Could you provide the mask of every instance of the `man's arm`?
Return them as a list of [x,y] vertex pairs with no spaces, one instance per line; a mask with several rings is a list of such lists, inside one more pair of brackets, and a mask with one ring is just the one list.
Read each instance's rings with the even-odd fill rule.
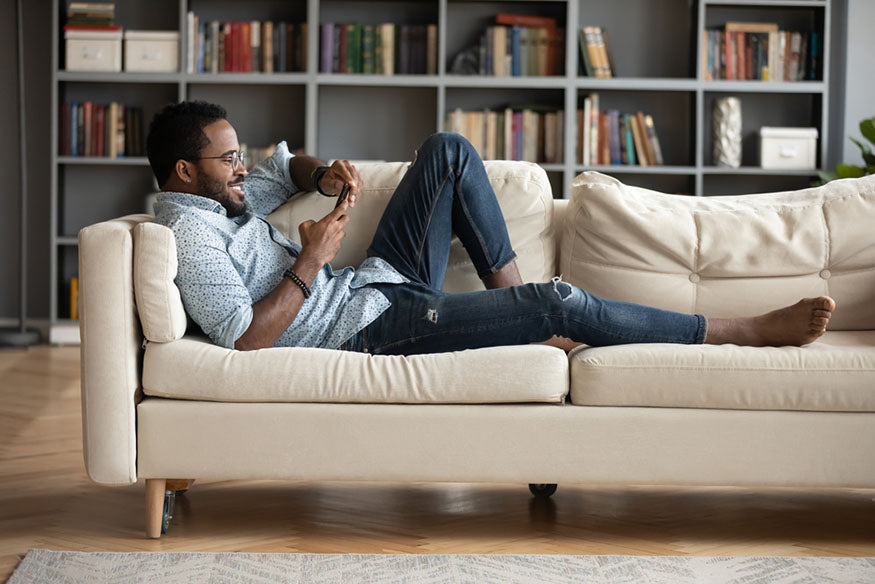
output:
[[[284,278],[276,288],[252,306],[253,312],[252,320],[248,328],[235,342],[234,348],[240,350],[251,350],[272,347],[279,338],[297,317],[305,300],[302,289],[289,278]],[[299,226],[302,249],[293,267],[294,271],[307,286],[311,287],[321,268],[334,257],[339,249],[349,218],[345,213],[349,203],[343,203],[319,221],[306,221]]]
[[289,159],[289,172],[293,183],[300,189],[306,191],[317,190],[317,186],[321,188],[324,193],[331,195],[339,194],[344,184],[350,184],[350,206],[354,206],[356,198],[360,195],[362,187],[362,181],[357,168],[346,160],[336,160],[328,169],[319,181],[319,185],[314,184],[312,177],[314,171],[321,166],[326,166],[325,162],[319,159],[304,155],[299,155]]

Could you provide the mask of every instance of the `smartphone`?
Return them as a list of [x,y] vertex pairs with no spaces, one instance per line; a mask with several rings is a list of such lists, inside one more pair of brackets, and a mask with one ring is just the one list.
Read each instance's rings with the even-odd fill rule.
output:
[[335,209],[339,207],[343,202],[347,200],[350,191],[350,187],[348,183],[344,183],[340,194],[338,195],[337,200],[335,205]]

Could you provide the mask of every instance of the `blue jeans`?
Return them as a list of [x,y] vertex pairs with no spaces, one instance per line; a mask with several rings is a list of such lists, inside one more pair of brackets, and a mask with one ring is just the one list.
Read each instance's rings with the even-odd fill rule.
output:
[[377,354],[410,354],[452,351],[500,345],[513,345],[544,341],[557,334],[592,346],[631,343],[703,343],[706,329],[704,316],[676,313],[629,303],[604,300],[556,278],[550,283],[532,284],[459,294],[441,293],[453,232],[458,235],[481,278],[496,272],[516,257],[510,244],[504,220],[479,155],[463,137],[452,133],[437,133],[425,141],[389,203],[367,253],[384,259],[410,280],[410,284],[374,284],[393,305],[349,342],[349,348]]

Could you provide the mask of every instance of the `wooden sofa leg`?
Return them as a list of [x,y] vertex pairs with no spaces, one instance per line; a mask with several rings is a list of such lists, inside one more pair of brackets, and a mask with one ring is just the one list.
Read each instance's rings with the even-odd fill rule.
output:
[[146,479],[146,534],[148,538],[158,539],[161,535],[166,479]]
[[190,489],[193,485],[195,483],[195,479],[167,479],[165,489],[173,491],[186,491]]

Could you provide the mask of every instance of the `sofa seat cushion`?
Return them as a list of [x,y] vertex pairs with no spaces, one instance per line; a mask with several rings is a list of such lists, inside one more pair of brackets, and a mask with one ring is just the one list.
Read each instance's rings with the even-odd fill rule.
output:
[[295,348],[271,348],[247,352],[236,351],[212,345],[207,339],[187,336],[169,343],[147,343],[143,366],[143,390],[148,395],[181,399],[234,402],[432,403],[515,403],[532,402],[563,403],[568,390],[568,360],[564,352],[557,348],[537,345],[487,348],[457,352],[407,356],[382,356],[323,349]]
[[571,354],[571,400],[575,405],[678,407],[723,409],[875,412],[875,331],[839,331],[825,333],[817,342],[801,347],[745,347],[733,345],[696,345],[640,344],[578,349]]

